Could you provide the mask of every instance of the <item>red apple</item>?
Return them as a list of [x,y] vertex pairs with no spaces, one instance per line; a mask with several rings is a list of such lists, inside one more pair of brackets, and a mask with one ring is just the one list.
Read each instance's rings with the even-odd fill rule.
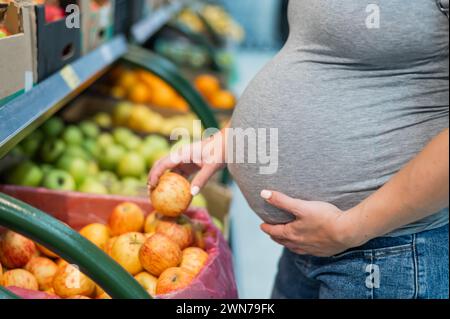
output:
[[55,275],[58,270],[58,267],[55,262],[47,258],[41,257],[33,257],[27,264],[24,269],[28,271],[34,275],[37,280],[39,287],[40,291],[45,291],[51,289],[53,285],[52,286],[53,279]]
[[145,233],[149,233],[152,234],[156,232],[156,228],[158,224],[158,223],[162,216],[155,212],[150,213],[145,220],[144,229]]
[[80,234],[101,249],[104,247],[110,238],[110,233],[109,228],[105,225],[97,223],[96,223],[85,226],[83,229],[80,230]]
[[151,202],[156,211],[165,216],[172,217],[178,217],[188,209],[192,199],[190,185],[189,181],[180,175],[169,172],[163,175],[160,179],[157,186],[151,191]]
[[182,250],[192,245],[194,241],[194,235],[192,225],[187,218],[181,216],[177,218],[165,217],[159,220],[156,228],[156,232],[164,235],[172,240],[178,244],[181,250]]
[[140,250],[145,241],[144,235],[140,233],[129,233],[119,236],[114,243],[111,250],[111,257],[117,262],[126,270],[133,275],[137,274],[143,270],[140,260],[139,256]]
[[58,258],[60,257],[48,249],[41,245],[36,243],[36,246],[38,250],[39,251],[44,255],[47,257],[54,259]]
[[24,289],[33,290],[38,290],[38,283],[35,277],[29,272],[25,270],[21,269],[15,269],[6,272],[3,276],[3,286],[8,287],[16,287]]
[[178,244],[161,234],[156,233],[147,239],[140,251],[139,256],[140,261],[145,270],[154,276],[158,276],[168,268],[175,267],[179,265],[181,261],[182,253]]
[[104,246],[103,249],[106,254],[111,255],[111,251],[114,244],[118,237],[113,237],[109,239]]
[[140,207],[133,203],[127,202],[119,205],[114,209],[109,219],[109,226],[112,236],[118,236],[130,232],[139,232],[143,229],[144,223],[144,213]]
[[36,253],[36,247],[34,242],[17,233],[10,231],[8,231],[0,237],[0,260],[4,266],[10,269],[19,268],[24,267]]
[[209,257],[208,253],[201,249],[196,247],[191,247],[185,249],[182,254],[182,259],[180,267],[191,271],[194,276],[198,275],[205,265]]
[[53,289],[57,295],[63,298],[67,298],[79,295],[87,297],[90,297],[94,294],[96,286],[94,282],[86,276],[76,267],[72,265],[68,264],[59,269],[55,276],[53,280]]
[[160,276],[157,283],[156,290],[157,295],[162,295],[166,294],[185,288],[190,285],[190,284],[194,278],[193,274],[188,270],[178,267],[173,267],[175,268],[170,268],[163,272]]
[[146,272],[142,272],[140,273],[134,277],[136,281],[138,281],[141,285],[151,296],[155,296],[156,294],[156,287],[158,279],[154,276]]
[[3,272],[2,264],[0,262],[0,286],[2,284]]

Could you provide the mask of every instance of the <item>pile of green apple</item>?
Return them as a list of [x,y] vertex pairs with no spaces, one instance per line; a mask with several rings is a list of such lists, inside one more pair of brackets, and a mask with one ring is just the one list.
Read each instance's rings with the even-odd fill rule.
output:
[[41,127],[31,134],[16,147],[13,152],[26,158],[6,175],[5,181],[10,184],[34,187],[42,186],[49,189],[67,191],[76,191],[97,194],[110,194],[130,196],[139,196],[146,185],[148,171],[159,158],[168,154],[170,150],[170,144],[164,137],[157,135],[152,135],[142,138],[126,128],[116,128],[109,132],[104,132],[96,122],[87,120],[75,125],[66,125],[58,116],[49,120]]

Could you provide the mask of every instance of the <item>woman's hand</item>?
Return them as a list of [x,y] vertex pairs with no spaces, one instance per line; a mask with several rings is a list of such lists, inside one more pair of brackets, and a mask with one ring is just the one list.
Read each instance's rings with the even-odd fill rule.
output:
[[273,225],[263,224],[261,227],[264,232],[271,236],[274,241],[284,246],[293,252],[299,254],[304,254],[322,257],[327,257],[335,255],[358,245],[352,225],[348,226],[345,217],[345,213],[333,205],[322,202],[310,202],[291,198],[284,194],[265,190],[260,194],[268,203],[292,214],[296,217],[295,221],[285,225]]
[[225,142],[223,136],[223,132],[221,131],[206,140],[183,146],[155,163],[149,174],[148,183],[151,190],[158,184],[159,179],[167,170],[171,170],[184,176],[188,177],[194,173],[198,172],[191,183],[191,192],[193,196],[197,195],[203,187],[216,172],[225,167],[226,163],[225,158]]

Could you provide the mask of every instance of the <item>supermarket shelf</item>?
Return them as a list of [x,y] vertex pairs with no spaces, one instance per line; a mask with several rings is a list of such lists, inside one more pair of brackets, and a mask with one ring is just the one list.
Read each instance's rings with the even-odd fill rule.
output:
[[136,43],[140,44],[144,43],[162,27],[176,14],[186,5],[188,4],[188,1],[183,1],[179,0],[181,1],[176,1],[171,4],[164,7],[156,11],[134,25],[131,30],[131,34],[133,39]]
[[67,66],[57,73],[36,86],[28,92],[18,97],[0,108],[0,159],[4,156],[18,143],[31,132],[37,128],[69,101],[78,95],[98,78],[117,60],[127,52],[128,48],[125,36],[119,35],[109,42],[70,65]]

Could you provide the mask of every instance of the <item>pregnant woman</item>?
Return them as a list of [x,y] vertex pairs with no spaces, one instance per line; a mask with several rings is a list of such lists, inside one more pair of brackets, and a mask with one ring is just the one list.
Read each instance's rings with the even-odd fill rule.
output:
[[[402,0],[379,1],[359,0],[336,1],[324,0],[292,0],[289,6],[290,36],[284,48],[256,77],[243,95],[230,123],[230,128],[278,128],[278,170],[272,175],[260,174],[260,164],[246,163],[229,163],[228,167],[252,208],[266,222],[261,229],[286,248],[281,260],[273,294],[273,298],[448,298],[449,140],[449,70],[448,19],[437,9],[435,0],[406,1]],[[215,147],[216,152],[203,156],[201,161],[192,162],[194,148],[160,160],[150,174],[149,186],[154,187],[164,170],[173,169],[189,174],[198,171],[192,182],[192,191],[195,195],[212,175],[225,166],[227,145],[226,129],[212,137],[196,144]]]

